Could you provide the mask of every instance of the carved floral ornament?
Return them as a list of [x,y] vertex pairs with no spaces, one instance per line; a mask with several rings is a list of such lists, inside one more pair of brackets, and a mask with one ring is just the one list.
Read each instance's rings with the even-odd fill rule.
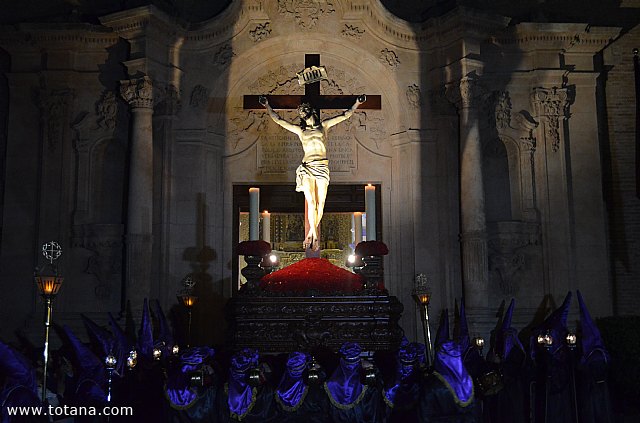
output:
[[512,106],[508,91],[503,91],[501,92],[495,92],[494,109],[494,117],[497,130],[501,130],[510,127],[511,117],[511,110]]
[[400,63],[400,61],[396,53],[394,51],[384,48],[386,49],[381,50],[379,60],[384,64],[388,66],[393,69],[396,69]]
[[193,89],[190,98],[190,106],[196,108],[204,108],[207,103],[209,95],[209,90],[202,85],[196,85]]
[[354,25],[346,24],[343,30],[342,31],[342,35],[348,38],[352,38],[357,39],[361,38],[365,31]]
[[116,97],[114,91],[105,91],[96,103],[97,123],[100,128],[107,129],[114,129],[116,125],[117,119],[118,106]]
[[231,45],[229,44],[225,44],[219,48],[213,57],[213,64],[222,67],[226,67],[231,61],[235,54]]
[[408,86],[406,92],[407,101],[408,101],[411,107],[415,109],[419,108],[422,104],[422,96],[420,88],[417,84],[413,84]]
[[300,27],[304,29],[311,29],[315,27],[320,16],[326,14],[335,13],[335,8],[332,0],[278,0],[278,12],[287,15],[292,15]]
[[73,90],[52,90],[48,92],[43,88],[38,94],[36,99],[41,111],[41,117],[43,121],[44,136],[47,145],[50,151],[54,151],[56,147],[62,140],[64,129],[62,122],[64,122],[64,116],[67,112],[68,107],[74,95]]
[[124,100],[134,108],[152,108],[154,103],[153,98],[153,88],[151,80],[148,76],[144,76],[138,79],[124,80],[120,81],[120,93]]
[[567,118],[568,110],[568,92],[566,88],[540,88],[534,88],[531,96],[531,100],[533,104],[536,115],[545,121],[545,136],[550,143],[554,152],[558,151],[560,147],[560,121]]
[[264,40],[270,37],[272,30],[269,21],[261,24],[257,24],[253,29],[249,31],[249,36],[252,41],[257,42]]

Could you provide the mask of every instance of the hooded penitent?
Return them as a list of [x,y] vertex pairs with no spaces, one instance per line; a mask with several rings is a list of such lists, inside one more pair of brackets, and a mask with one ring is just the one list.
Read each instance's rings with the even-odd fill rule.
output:
[[228,389],[228,405],[232,417],[241,419],[249,413],[253,407],[257,399],[257,389],[250,386],[247,382],[247,374],[250,369],[258,366],[258,362],[259,356],[257,350],[246,348],[232,356],[231,365],[229,372]]
[[4,343],[0,342],[0,378],[4,378],[5,383],[0,392],[0,418],[2,423],[9,423],[14,418],[5,414],[8,407],[17,406],[37,406],[41,404],[38,398],[35,371],[29,361],[19,353]]
[[581,342],[582,350],[581,362],[584,363],[591,360],[601,360],[607,362],[609,361],[609,355],[605,347],[599,330],[590,315],[580,291],[577,291],[577,295],[580,311]]
[[496,336],[496,340],[495,353],[503,360],[507,360],[513,349],[516,348],[524,352],[525,352],[524,348],[517,335],[517,331],[511,327],[515,303],[515,299],[512,299],[503,319],[501,326]]
[[460,303],[459,326],[459,330],[458,335],[455,340],[459,346],[463,354],[463,362],[472,377],[476,378],[483,374],[486,370],[486,364],[481,352],[475,345],[471,345],[466,315],[464,298],[462,298]]
[[437,351],[440,345],[450,339],[449,319],[448,314],[448,310],[444,309],[441,314],[439,324],[438,330],[436,334],[434,346],[435,350]]
[[[572,355],[566,345],[567,321],[572,295],[569,291],[560,307],[553,311],[532,335],[530,353],[536,365],[537,389],[534,402],[538,415],[544,415],[545,423],[556,423],[571,421],[574,413],[573,409],[572,388],[571,380],[573,369]],[[551,335],[551,345],[541,346],[536,343],[538,335]]]
[[464,407],[472,402],[474,396],[473,383],[472,379],[463,364],[461,346],[455,342],[451,341],[446,341],[441,344],[436,351],[434,362],[434,375],[444,383],[454,396],[454,401],[459,405]]
[[417,399],[417,389],[413,389],[418,387],[416,375],[419,364],[419,352],[425,348],[420,348],[420,344],[412,343],[402,344],[396,355],[396,371],[393,381],[383,392],[385,402],[388,406],[393,408],[397,403],[403,408],[415,403]]
[[113,346],[113,353],[117,360],[116,371],[119,376],[123,377],[129,352],[133,346],[133,342],[128,339],[125,333],[111,314],[109,312],[109,322],[114,339]]
[[465,352],[470,346],[470,340],[467,320],[466,315],[465,304],[464,297],[462,297],[460,302],[459,323],[459,332],[456,341],[461,347]]
[[170,356],[174,342],[173,335],[170,327],[168,323],[158,300],[155,300],[154,303],[155,309],[155,313],[157,318],[158,324],[158,335],[155,342],[158,346],[159,344],[162,351],[163,358],[164,357]]
[[552,338],[552,344],[549,351],[553,354],[559,350],[566,343],[564,342],[567,332],[567,319],[572,296],[571,292],[568,292],[561,306],[552,312],[537,329],[532,336],[530,342],[530,352],[533,358],[535,359],[537,348],[538,350],[537,339],[537,335],[548,333]]
[[87,346],[82,343],[68,326],[64,325],[63,327],[74,353],[73,362],[77,377],[75,390],[74,401],[77,405],[86,405],[96,403],[102,403],[106,401],[106,371],[102,360],[93,353]]
[[198,398],[198,392],[191,384],[191,378],[194,373],[200,370],[205,362],[214,356],[215,352],[212,348],[206,347],[196,347],[186,351],[181,355],[176,367],[172,369],[167,379],[165,392],[171,407],[178,409],[184,409],[190,407]]
[[360,379],[361,371],[361,362],[360,355],[362,351],[361,347],[356,343],[347,342],[343,344],[340,350],[341,357],[337,368],[324,384],[325,390],[332,404],[343,409],[353,407],[361,401],[368,387],[362,384]]
[[145,297],[143,306],[142,317],[137,341],[138,351],[141,356],[148,360],[152,360],[154,343],[153,336],[153,329],[147,300]]
[[304,400],[308,391],[308,387],[304,380],[303,374],[309,364],[310,358],[308,354],[301,352],[293,352],[288,357],[285,371],[283,375],[276,391],[276,401],[286,410],[292,410],[298,407]]
[[579,419],[580,423],[608,423],[614,421],[611,405],[611,398],[607,381],[610,359],[599,330],[592,319],[581,294],[578,290],[577,295],[580,311],[580,324],[581,330],[579,334],[582,348],[579,365],[577,367],[577,394]]
[[111,333],[102,327],[97,324],[92,320],[85,315],[81,315],[83,322],[91,340],[96,344],[100,351],[105,357],[113,348],[113,337]]

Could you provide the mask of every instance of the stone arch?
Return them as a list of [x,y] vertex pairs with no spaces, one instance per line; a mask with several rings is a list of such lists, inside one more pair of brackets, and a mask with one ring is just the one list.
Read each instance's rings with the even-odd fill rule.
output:
[[[261,131],[273,123],[259,111],[246,111],[242,109],[242,96],[246,94],[260,94],[258,87],[271,77],[274,81],[286,79],[290,72],[290,78],[295,78],[295,73],[304,67],[304,53],[314,53],[318,50],[310,51],[309,46],[321,46],[321,63],[329,68],[333,68],[341,75],[345,93],[350,94],[358,94],[358,92],[347,92],[355,87],[361,87],[370,94],[380,94],[382,98],[382,110],[366,113],[367,122],[355,121],[351,124],[366,126],[366,131],[355,136],[358,153],[383,158],[390,158],[393,153],[390,140],[392,134],[402,131],[406,126],[402,111],[404,94],[400,91],[391,70],[387,69],[372,55],[352,43],[334,39],[324,34],[310,34],[294,41],[281,37],[267,40],[251,48],[234,58],[225,76],[229,78],[227,100],[222,109],[215,110],[207,116],[207,127],[210,133],[225,132],[224,150],[223,154],[227,161],[239,159],[246,160],[255,146]],[[304,92],[301,87],[291,86],[291,94]],[[372,174],[368,179],[379,179],[383,176]],[[362,120],[365,114],[358,114]],[[377,129],[378,133],[371,136]]]
[[[294,77],[304,66],[305,53],[321,53],[321,64],[344,73],[343,81],[357,80],[367,94],[378,94],[382,96],[382,110],[378,112],[383,121],[384,136],[377,141],[368,135],[368,126],[364,136],[355,129],[353,153],[359,162],[355,168],[338,172],[331,171],[331,184],[352,183],[373,183],[382,185],[381,206],[384,211],[382,229],[390,238],[390,233],[384,229],[390,223],[391,214],[392,161],[398,152],[394,145],[407,127],[404,102],[407,95],[399,87],[392,69],[386,68],[377,57],[350,41],[338,40],[327,34],[305,33],[294,39],[287,37],[276,37],[265,40],[245,51],[239,50],[223,74],[208,85],[211,95],[205,125],[206,129],[205,144],[220,147],[225,202],[224,220],[232,223],[232,203],[225,198],[232,198],[233,184],[254,183],[294,184],[294,172],[266,174],[260,172],[256,163],[259,156],[259,132],[265,130],[277,134],[286,134],[284,130],[276,125],[265,115],[264,122],[259,120],[260,113],[243,111],[242,106],[243,94],[262,94],[258,91],[252,93],[249,88],[262,78],[282,68],[288,73],[283,78]],[[239,122],[255,131],[248,139],[238,139],[239,131],[234,135],[229,134]],[[233,245],[232,224],[224,226],[223,245]],[[346,94],[360,94],[360,92],[350,92],[354,83],[345,88]],[[337,133],[339,127],[346,128],[346,122],[332,129],[331,133]],[[216,92],[216,85],[224,88],[227,92]],[[363,125],[352,118],[352,125]],[[297,94],[283,91],[282,94]],[[394,281],[387,281],[390,287]],[[227,98],[223,103],[219,98]],[[228,249],[222,248],[223,254]]]

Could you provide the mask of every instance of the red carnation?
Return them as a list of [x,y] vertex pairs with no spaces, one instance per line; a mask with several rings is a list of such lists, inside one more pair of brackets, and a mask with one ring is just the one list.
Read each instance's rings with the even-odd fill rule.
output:
[[387,246],[381,241],[374,240],[372,241],[365,241],[358,243],[355,250],[355,254],[360,257],[367,256],[378,256],[387,255],[389,251]]
[[271,252],[271,247],[269,243],[265,241],[261,240],[254,240],[252,241],[244,241],[239,243],[237,247],[237,252],[239,255],[250,256],[263,256]]

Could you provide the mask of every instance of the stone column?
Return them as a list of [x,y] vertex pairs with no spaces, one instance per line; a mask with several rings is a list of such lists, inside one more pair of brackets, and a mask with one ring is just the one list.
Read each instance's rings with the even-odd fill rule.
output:
[[[575,165],[572,161],[573,157],[583,154],[575,147],[580,142],[580,138],[575,139],[574,150],[571,152],[565,139],[565,121],[569,115],[569,92],[568,88],[547,87],[536,87],[532,90],[530,99],[533,107],[533,117],[540,123],[536,131],[536,136],[540,141],[535,153],[537,157],[535,163],[540,183],[538,188],[540,209],[545,272],[544,287],[545,292],[559,296],[571,289],[576,273],[574,229],[575,210],[571,205],[574,181],[570,173]],[[590,166],[581,169],[585,174],[597,172],[597,168]],[[596,227],[591,227],[588,232],[593,233]],[[592,114],[587,119],[594,119]],[[586,148],[581,145],[580,149]]]
[[153,165],[153,139],[152,126],[153,104],[153,92],[151,79],[146,76],[141,78],[121,81],[120,91],[122,96],[129,104],[131,108],[132,118],[130,142],[130,154],[128,196],[126,231],[126,286],[125,291],[127,300],[131,302],[131,308],[135,311],[142,309],[143,299],[149,296],[151,284],[152,255]]
[[466,305],[470,308],[488,307],[488,266],[484,192],[482,166],[482,152],[480,140],[478,108],[478,88],[475,80],[469,77],[463,77],[458,84],[452,84],[447,87],[447,96],[456,106],[459,116],[460,168],[460,195],[462,272],[465,299]]
[[[174,143],[174,126],[181,108],[180,91],[172,84],[162,84],[160,88],[156,80],[154,91],[154,117],[153,121],[154,135],[154,188],[153,227],[154,239],[152,255],[154,262],[152,277],[151,295],[158,297],[164,306],[171,304],[175,301],[175,294],[174,283],[170,279],[170,263],[171,251],[170,247],[171,227],[170,223],[172,174],[171,167]],[[205,247],[206,243],[204,228],[197,231],[203,239],[198,241],[197,246],[200,250]],[[205,206],[203,202],[199,209]]]

